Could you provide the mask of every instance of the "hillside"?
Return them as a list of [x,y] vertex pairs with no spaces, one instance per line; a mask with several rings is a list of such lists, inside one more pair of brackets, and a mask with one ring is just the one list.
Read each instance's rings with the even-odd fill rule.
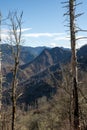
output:
[[[38,74],[43,72],[44,71],[48,68],[50,67],[53,68],[50,66],[56,66],[56,64],[61,64],[59,65],[64,64],[71,62],[70,61],[71,54],[70,50],[64,50],[63,48],[59,48],[57,47],[55,48],[49,49],[45,49],[39,54],[41,55],[39,55],[34,59],[30,62],[20,66],[19,72],[18,76],[19,74],[19,81],[23,81],[22,82],[26,80],[35,75],[39,75]],[[11,82],[12,76],[12,72],[8,71],[10,72],[6,73],[6,79],[7,83]],[[54,69],[56,68],[54,67],[53,67]]]
[[[36,48],[32,47],[20,46],[20,64],[23,65],[23,64],[31,62],[34,58],[38,56],[46,47],[34,47]],[[6,44],[2,44],[1,46],[2,54],[2,63],[4,66],[3,67],[6,65],[13,65],[14,61],[13,62],[13,57],[12,52],[11,45]],[[13,48],[15,49],[15,45]]]
[[[21,91],[23,93],[19,100],[19,102],[23,103],[30,104],[35,101],[44,96],[46,96],[48,100],[51,96],[55,94],[58,86],[58,80],[59,82],[62,78],[61,66],[67,65],[69,62],[70,64],[71,54],[70,50],[68,50],[61,48],[56,47],[56,48],[49,49],[45,49],[41,52],[42,53],[35,58],[35,59],[28,63],[22,66],[20,66],[19,77],[19,91]],[[83,46],[83,47],[79,49],[77,53],[78,57],[78,63],[79,67],[83,70],[82,64],[85,67],[83,68],[87,68],[85,65],[84,57],[85,55],[85,60],[87,59],[86,55],[87,55],[86,51],[87,50],[83,51],[86,46]],[[12,74],[10,71],[6,76],[7,82],[10,83],[11,82]],[[83,57],[83,60],[81,60],[81,57]],[[8,85],[9,86],[11,84],[8,84]],[[5,86],[7,85],[6,83]]]
[[[31,104],[32,102],[34,103],[40,98],[46,96],[47,100],[51,98],[52,96],[52,95],[56,94],[56,92],[59,86],[59,83],[62,79],[62,74],[61,67],[65,65],[66,66],[69,62],[70,64],[71,54],[70,50],[64,50],[66,49],[56,47],[50,50],[46,49],[37,57],[31,63],[24,65],[22,69],[27,73],[29,78],[20,84],[23,88],[23,94],[21,98],[18,100],[22,102],[22,103],[26,102],[26,104]],[[77,53],[78,57],[78,62],[80,71],[81,70],[83,70],[82,64],[85,67],[83,68],[87,68],[85,65],[85,62],[87,60],[87,46],[83,46],[83,47],[79,49]],[[81,57],[85,58],[85,61],[83,60],[81,60]],[[86,49],[85,50],[85,51],[82,50]]]
[[81,68],[83,70],[87,71],[87,45],[82,46],[79,50],[78,48],[77,54],[78,60],[78,64]]
[[58,63],[59,64],[65,64],[70,62],[71,54],[70,50],[65,50],[61,48],[57,47],[55,48],[48,50],[50,49],[44,49],[40,55],[36,57],[33,61],[22,66],[21,65],[21,69],[27,73],[28,73],[29,77],[30,77],[40,72],[45,70],[47,68]]

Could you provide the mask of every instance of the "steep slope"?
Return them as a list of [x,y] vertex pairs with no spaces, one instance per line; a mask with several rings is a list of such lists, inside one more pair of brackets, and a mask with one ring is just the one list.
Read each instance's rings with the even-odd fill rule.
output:
[[[11,46],[7,44],[3,44],[1,45],[2,57],[2,67],[3,75],[5,75],[11,71],[13,67],[14,63],[14,58],[13,58]],[[20,46],[20,65],[23,65],[30,62],[38,56],[44,49],[45,48],[47,47],[37,47],[33,48],[33,47]],[[15,45],[13,48],[15,49]]]
[[[18,100],[18,103],[21,104],[22,104],[22,103],[26,105],[26,110],[28,106],[31,105],[36,105],[36,101],[38,105],[38,100],[41,98],[45,97],[47,101],[48,100],[52,98],[52,97],[56,92],[59,85],[58,82],[58,80],[61,80],[61,76],[60,65],[58,64],[54,64],[56,65],[53,65],[46,69],[44,71],[39,73],[35,75],[30,77],[29,79],[25,80],[26,81],[21,80],[21,83],[18,85],[21,87],[18,87],[18,93],[22,93],[22,94]],[[10,96],[10,94],[9,96],[10,92],[8,94],[8,90],[7,93],[5,90],[4,95],[5,93],[4,99],[4,103],[6,100],[9,104],[11,102],[9,98]]]
[[[58,81],[61,81],[62,76],[61,69],[61,64],[66,64],[70,62],[71,56],[71,51],[69,50],[63,49],[65,48],[61,48],[55,47],[57,48],[50,49],[46,49],[38,56],[31,62],[24,65],[20,67],[19,76],[19,81],[20,79],[19,86],[19,92],[22,92],[22,96],[19,98],[19,102],[21,103],[25,103],[27,105],[31,105],[31,104],[35,105],[39,98],[46,97],[47,101],[48,100],[56,93],[58,85]],[[86,65],[87,61],[87,45],[85,45],[77,51],[78,59],[79,68],[80,66],[82,70],[84,68],[82,67],[87,67]],[[10,82],[12,77],[11,73],[8,73],[7,77],[9,78],[8,82]],[[6,98],[10,96],[9,95],[5,97],[6,99],[4,100],[9,100]],[[5,94],[6,96],[6,93]]]
[[[38,99],[44,97],[46,97],[48,101],[56,92],[58,87],[59,86],[58,81],[61,81],[62,77],[61,66],[61,64],[66,64],[70,61],[71,55],[71,54],[70,50],[66,51],[65,49],[59,48],[54,48],[50,50],[45,49],[36,59],[29,64],[25,65],[23,69],[26,70],[26,69],[30,69],[32,64],[35,66],[36,71],[35,71],[36,73],[28,79],[21,83],[20,86],[22,86],[23,94],[19,99],[19,102],[24,103],[27,105],[32,104],[36,104],[36,101],[38,105]],[[78,60],[79,64],[85,66],[85,65],[87,58],[87,46],[83,46],[83,47],[79,49],[77,53],[78,57]],[[37,66],[40,67],[40,63],[42,64],[43,68],[38,69]],[[81,66],[80,66],[81,68],[83,67]],[[29,74],[29,71],[28,72]]]
[[86,71],[87,71],[87,45],[85,45],[81,47],[77,52],[78,60],[78,64],[81,68],[82,69]]
[[[71,51],[63,48],[54,47],[56,48],[49,49],[45,49],[39,54],[41,55],[39,55],[30,62],[28,62],[28,63],[21,66],[20,65],[19,76],[20,81],[23,80],[29,79],[30,77],[38,74],[44,71],[51,66],[58,64],[66,64],[70,62],[71,58]],[[78,49],[77,53],[78,59],[78,64],[80,68],[81,66],[81,69],[86,69],[87,67],[86,68],[87,64],[87,45],[84,46],[79,49]],[[11,81],[12,74],[11,73],[10,71],[9,73],[9,69],[10,67],[9,66],[5,68],[7,68],[7,72],[4,68],[5,73],[7,74],[6,76],[7,82]],[[27,61],[26,54],[26,53],[25,53],[24,54],[26,59]],[[29,49],[27,48],[25,48],[24,52],[25,52],[26,49]],[[9,54],[9,51],[8,52]]]
[[21,58],[24,63],[25,64],[30,62],[38,56],[46,47],[45,46],[43,47],[27,47],[21,46],[20,51],[21,49],[20,60]]
[[69,62],[71,57],[71,51],[69,50],[65,50],[61,48],[55,47],[57,48],[49,49],[51,50],[47,49],[44,49],[44,51],[30,63],[26,64],[22,66],[21,67],[22,70],[26,71],[26,72],[29,76],[29,77],[38,73],[45,70],[47,68],[51,66],[52,65],[56,64],[57,63],[61,64],[65,64]]
[[[46,47],[36,47],[34,48],[32,47],[20,46],[20,64],[25,64],[30,62],[42,52]],[[13,61],[14,63],[13,59],[11,46],[7,44],[3,44],[1,45],[2,55],[2,63],[4,66],[7,65],[13,65]],[[15,47],[16,46],[12,47],[15,48]]]

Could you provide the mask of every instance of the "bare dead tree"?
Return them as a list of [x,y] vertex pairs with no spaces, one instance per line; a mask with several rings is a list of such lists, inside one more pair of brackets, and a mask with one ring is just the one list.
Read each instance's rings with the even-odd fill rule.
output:
[[3,19],[2,16],[1,10],[0,12],[0,130],[3,130],[5,128],[3,124],[3,105],[2,101],[3,95],[3,87],[2,83],[4,82],[4,78],[2,72],[2,52],[1,45],[3,41],[2,38],[2,25],[5,25],[3,22],[7,20],[7,18]]
[[2,77],[1,64],[1,40],[2,42],[1,35],[1,28],[2,16],[0,11],[0,129],[2,129],[1,124],[2,126]]
[[69,4],[70,18],[70,30],[71,44],[72,57],[71,60],[72,72],[72,76],[73,90],[73,101],[74,115],[74,130],[79,130],[80,129],[79,126],[79,110],[78,95],[78,76],[77,67],[77,63],[76,48],[76,34],[75,19],[75,0],[69,0]]
[[21,40],[22,32],[21,34],[22,30],[21,32],[22,26],[22,21],[23,11],[19,16],[17,12],[12,13],[12,12],[9,13],[10,25],[10,42],[12,46],[12,50],[14,61],[13,77],[12,84],[12,130],[13,130],[17,129],[15,127],[16,113],[16,108],[17,96],[16,92],[17,94],[18,79],[18,71],[19,63],[20,49],[20,45],[22,41]]
[[77,62],[76,47],[76,41],[79,39],[76,39],[76,34],[78,31],[77,26],[76,28],[76,23],[75,23],[77,18],[83,14],[84,13],[76,14],[76,7],[81,4],[82,4],[81,2],[79,3],[78,4],[76,0],[69,0],[65,2],[63,2],[63,4],[67,4],[63,7],[68,9],[68,11],[63,15],[68,15],[69,17],[69,21],[68,26],[70,29],[70,34],[71,50],[72,53],[71,62],[72,78],[72,82],[73,96],[73,105],[74,115],[74,119],[73,124],[74,130],[80,130],[79,114],[79,103],[78,99],[79,101],[78,92],[78,75],[77,66]]

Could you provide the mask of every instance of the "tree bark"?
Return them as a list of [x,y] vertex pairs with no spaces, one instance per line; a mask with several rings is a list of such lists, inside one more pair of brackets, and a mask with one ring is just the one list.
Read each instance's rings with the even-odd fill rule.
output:
[[15,130],[15,126],[16,112],[16,78],[18,67],[18,65],[16,65],[14,71],[12,85],[12,130]]
[[79,112],[78,97],[78,83],[77,68],[77,63],[76,48],[76,38],[75,31],[76,33],[75,26],[75,8],[74,10],[75,6],[74,7],[75,3],[75,0],[69,0],[69,4],[70,16],[70,28],[71,42],[71,46],[72,56],[71,60],[72,72],[72,76],[73,90],[73,101],[74,107],[73,105],[74,113],[74,123],[73,121],[74,126],[74,130],[80,130],[79,125]]
[[[22,19],[23,12],[22,12],[19,17],[17,14],[17,12],[11,13],[10,11],[9,16],[9,17],[11,25],[11,30],[12,30],[10,34],[10,42],[12,46],[12,54],[13,52],[14,64],[13,74],[12,87],[12,127],[11,125],[12,129],[13,130],[17,129],[16,128],[16,122],[15,124],[16,118],[16,109],[17,95],[18,97],[17,92],[18,78],[18,74],[19,60],[20,49],[18,48],[20,48],[21,40],[21,33]],[[13,46],[15,43],[15,47],[13,47]]]
[[2,59],[1,54],[1,40],[2,42],[1,37],[1,26],[2,16],[0,11],[0,126],[2,130],[2,75],[1,64],[1,59],[2,61],[1,57]]

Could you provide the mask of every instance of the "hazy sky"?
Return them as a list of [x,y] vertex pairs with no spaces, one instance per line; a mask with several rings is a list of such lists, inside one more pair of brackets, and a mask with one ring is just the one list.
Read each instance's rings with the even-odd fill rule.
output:
[[[68,47],[70,46],[69,37],[69,31],[65,31],[68,30],[70,30],[63,25],[65,25],[68,23],[64,21],[66,18],[67,17],[63,17],[64,11],[66,11],[66,9],[62,8],[64,6],[60,3],[63,1],[67,1],[65,0],[0,0],[0,9],[2,13],[3,17],[6,17],[9,11],[13,11],[17,10],[20,13],[22,11],[24,12],[23,17],[23,23],[24,21],[22,32],[23,30],[23,34],[25,41],[24,45],[33,46],[48,46],[52,47],[59,46]],[[87,29],[87,0],[77,0],[77,2],[81,1],[84,3],[78,7],[77,8],[77,13],[80,12],[84,12],[85,14],[78,19],[77,24],[79,24],[81,28],[86,29]],[[78,42],[77,47],[81,46],[82,44],[86,44],[87,39],[85,39]],[[87,35],[87,31],[86,33],[82,33],[78,34],[78,38],[80,36],[85,36]],[[2,36],[5,38],[5,27],[4,27]]]

